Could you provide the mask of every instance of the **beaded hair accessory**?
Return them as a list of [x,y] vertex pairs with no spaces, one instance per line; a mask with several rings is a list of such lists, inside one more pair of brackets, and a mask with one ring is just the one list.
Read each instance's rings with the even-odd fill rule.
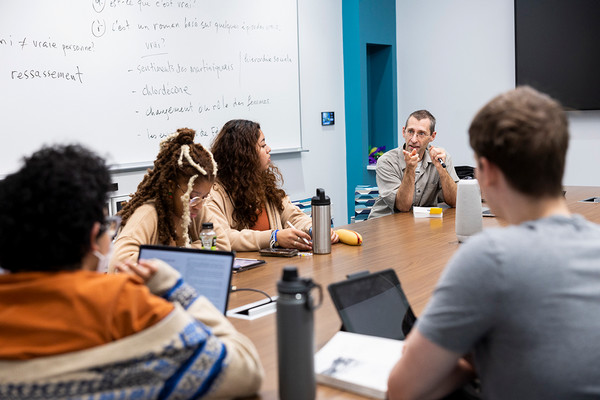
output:
[[[186,192],[180,197],[184,208],[181,222],[185,241],[184,246],[187,247],[191,247],[191,240],[189,236],[189,226],[191,222],[190,211],[190,204],[189,202],[194,183],[198,176],[198,174],[194,174],[188,181]],[[183,167],[184,158],[188,163],[203,175],[208,177],[208,172],[193,160],[190,154],[190,146],[186,144],[181,146],[181,150],[178,161],[178,166]],[[211,152],[205,149],[209,155],[213,166],[213,177],[215,177],[217,172],[217,165]]]
[[181,225],[183,229],[183,236],[185,240],[184,247],[191,247],[191,240],[189,236],[189,226],[191,222],[190,209],[190,195],[193,189],[193,184],[198,176],[198,174],[191,176],[188,182],[187,189],[185,193],[181,196],[181,200],[184,208],[182,218]]
[[[208,176],[207,171],[195,162],[190,155],[190,150],[189,145],[185,144],[187,145],[182,145],[180,154],[178,164],[181,168],[183,165],[183,160],[184,156],[189,163],[191,165],[200,172],[203,176]],[[217,173],[217,164],[211,152],[205,149],[207,152],[213,165],[213,177],[216,177]]]

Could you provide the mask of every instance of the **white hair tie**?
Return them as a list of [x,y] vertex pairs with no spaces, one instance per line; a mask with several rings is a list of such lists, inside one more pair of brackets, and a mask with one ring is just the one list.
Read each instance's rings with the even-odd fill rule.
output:
[[181,200],[183,205],[183,212],[181,225],[183,229],[184,247],[191,247],[191,240],[189,236],[189,225],[191,224],[190,207],[190,195],[193,189],[193,185],[198,175],[193,175],[189,180],[187,185],[187,189],[185,193],[181,196]]
[[183,157],[185,156],[186,159],[189,163],[191,165],[195,168],[201,173],[206,176],[208,175],[205,169],[203,168],[194,161],[190,155],[190,152],[189,145],[182,145],[181,150],[180,157],[179,155],[178,165],[183,168]]

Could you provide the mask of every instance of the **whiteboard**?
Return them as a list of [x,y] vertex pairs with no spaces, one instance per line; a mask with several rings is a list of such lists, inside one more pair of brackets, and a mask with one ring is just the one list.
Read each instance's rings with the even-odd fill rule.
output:
[[15,171],[22,157],[40,148],[42,144],[73,142],[83,143],[107,158],[110,164],[125,165],[153,161],[158,151],[160,140],[182,126],[197,130],[197,141],[208,147],[226,120],[237,118],[250,119],[260,123],[269,145],[275,150],[301,149],[297,0],[3,0],[0,6],[0,133],[0,175]]

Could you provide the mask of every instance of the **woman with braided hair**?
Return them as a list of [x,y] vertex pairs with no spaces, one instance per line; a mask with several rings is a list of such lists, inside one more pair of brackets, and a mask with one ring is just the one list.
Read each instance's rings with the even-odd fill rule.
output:
[[[216,182],[213,187],[212,198],[207,206],[213,213],[228,235],[232,250],[241,251],[252,251],[268,247],[277,247],[294,248],[304,251],[312,249],[310,231],[313,220],[291,203],[285,192],[280,186],[283,180],[278,168],[270,162],[270,148],[266,143],[265,137],[258,123],[246,120],[231,120],[224,125],[212,144],[212,151],[219,166]],[[332,230],[331,240],[334,244],[339,240],[337,234]]]
[[154,163],[154,167],[147,172],[137,190],[119,213],[122,219],[122,229],[115,242],[114,251],[109,267],[110,271],[114,271],[115,265],[128,260],[137,259],[139,250],[138,246],[142,244],[157,244],[187,247],[201,247],[199,233],[203,222],[212,222],[217,235],[217,250],[231,250],[227,236],[210,211],[203,206],[208,197],[217,173],[217,165],[211,153],[200,144],[194,142],[195,130],[183,128],[161,142],[159,153]]

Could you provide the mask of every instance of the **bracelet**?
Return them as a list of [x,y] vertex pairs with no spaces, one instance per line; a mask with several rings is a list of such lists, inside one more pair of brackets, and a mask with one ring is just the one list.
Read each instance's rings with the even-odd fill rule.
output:
[[277,237],[278,228],[271,233],[270,243],[270,247],[273,248],[277,247],[278,246]]

